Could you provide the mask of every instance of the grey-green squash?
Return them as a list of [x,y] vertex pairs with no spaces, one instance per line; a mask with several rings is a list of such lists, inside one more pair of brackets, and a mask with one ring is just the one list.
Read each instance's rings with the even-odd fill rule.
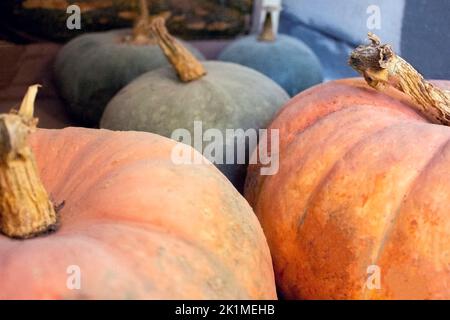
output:
[[[294,96],[302,91],[323,81],[322,67],[319,60],[315,54],[306,44],[299,40],[290,36],[281,34],[276,36],[273,31],[271,16],[271,11],[269,10],[266,16],[264,28],[260,36],[250,35],[237,40],[226,47],[219,57],[219,60],[237,63],[254,69],[264,74],[276,82],[281,86],[292,96]],[[278,10],[274,8],[271,10]]]
[[[64,101],[68,111],[80,125],[90,127],[97,127],[104,109],[111,98],[123,87],[142,74],[168,64],[160,48],[155,41],[150,37],[148,28],[153,17],[149,17],[145,1],[141,1],[143,7],[141,16],[136,23],[134,29],[123,29],[82,35],[72,40],[64,46],[57,56],[54,67],[54,77],[59,92]],[[204,59],[203,55],[197,50],[187,45],[198,59]]]
[[[194,121],[201,122],[203,133],[210,129],[215,129],[222,133],[223,142],[221,146],[225,149],[226,129],[258,130],[266,127],[279,108],[290,98],[281,87],[264,75],[252,69],[235,64],[215,61],[206,62],[202,65],[179,43],[169,35],[162,19],[156,19],[153,23],[153,32],[158,41],[174,68],[166,67],[144,74],[124,88],[110,101],[101,120],[101,128],[116,130],[132,130],[153,132],[171,138],[177,129],[186,129],[193,139],[196,135],[194,128]],[[251,144],[247,142],[246,149],[247,157],[243,163],[238,163],[235,153],[233,161],[227,161],[225,152],[215,164],[225,174],[238,190],[242,191],[245,178]],[[200,141],[201,149],[210,143]],[[197,141],[189,143],[198,149]],[[217,161],[217,153],[212,155]],[[209,154],[204,154],[207,158],[211,158]]]

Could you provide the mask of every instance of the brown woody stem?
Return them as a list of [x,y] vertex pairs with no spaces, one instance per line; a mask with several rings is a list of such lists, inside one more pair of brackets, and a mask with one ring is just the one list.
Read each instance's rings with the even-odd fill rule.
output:
[[34,101],[39,87],[36,85],[29,88],[18,111],[0,115],[0,231],[9,237],[22,239],[34,237],[40,234],[55,230],[57,223],[57,214],[39,177],[34,155],[27,142],[28,135],[36,129],[37,119],[33,117],[34,107]]
[[198,61],[194,55],[179,42],[175,38],[170,35],[165,25],[165,19],[158,17],[153,20],[151,27],[151,30],[158,44],[161,48],[165,55],[176,71],[181,81],[188,82],[199,79],[205,75],[206,71],[203,65]]
[[148,5],[147,0],[139,0],[140,15],[135,22],[133,30],[133,35],[131,40],[132,44],[143,45],[151,43],[154,43],[154,40],[149,36],[150,32],[151,18],[149,14],[149,9]]
[[450,92],[439,88],[435,86],[423,78],[423,76],[408,63],[395,53],[389,45],[382,45],[379,38],[374,34],[369,32],[369,39],[372,43],[368,45],[361,45],[352,52],[349,61],[350,66],[363,75],[367,83],[372,87],[378,90],[382,90],[386,85],[390,85],[401,91],[411,97],[417,104],[418,111],[435,123],[450,126]]
[[267,10],[265,18],[263,27],[258,39],[260,40],[258,41],[268,42],[272,42],[276,40],[276,36],[274,31],[273,30],[272,12],[275,11],[275,7],[269,7],[265,9]]

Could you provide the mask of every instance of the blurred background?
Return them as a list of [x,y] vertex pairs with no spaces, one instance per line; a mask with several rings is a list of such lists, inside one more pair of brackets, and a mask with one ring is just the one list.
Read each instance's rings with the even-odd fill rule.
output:
[[[369,27],[375,27],[370,30],[380,36],[383,42],[392,44],[396,52],[400,54],[417,68],[426,78],[443,79],[450,79],[450,1],[446,0],[342,0],[283,0],[283,7],[280,32],[289,34],[299,38],[306,42],[318,55],[325,69],[326,77],[335,78],[353,76],[353,72],[340,63],[356,45],[365,41],[369,23]],[[378,7],[380,20],[378,25],[372,19],[377,16]]]
[[[148,0],[152,13],[171,12],[168,27],[172,33],[194,45],[209,59],[215,59],[226,46],[237,38],[260,31],[267,6],[281,4],[282,10],[273,14],[274,30],[301,40],[314,51],[321,63],[325,81],[339,78],[356,76],[355,72],[347,66],[346,62],[349,52],[356,46],[366,41],[367,32],[372,31],[381,37],[383,42],[392,44],[396,52],[408,60],[427,78],[450,79],[450,1],[445,0],[211,0]],[[41,119],[41,126],[58,128],[70,125],[71,121],[64,111],[52,84],[51,67],[55,56],[63,44],[74,37],[87,32],[100,31],[131,26],[138,15],[138,0],[1,0],[0,5],[0,111],[8,110],[20,101],[27,86],[33,83],[40,83],[45,86],[40,95],[38,115]],[[81,30],[70,30],[66,28],[67,9],[73,3],[81,8],[82,26]]]

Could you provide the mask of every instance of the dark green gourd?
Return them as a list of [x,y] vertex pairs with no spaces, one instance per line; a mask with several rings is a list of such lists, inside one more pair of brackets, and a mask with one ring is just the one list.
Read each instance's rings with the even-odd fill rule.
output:
[[[174,68],[166,67],[144,74],[120,91],[110,102],[105,110],[101,122],[101,127],[114,130],[130,130],[147,131],[170,137],[176,129],[187,129],[194,138],[194,121],[201,121],[203,132],[209,129],[218,129],[224,136],[227,129],[256,129],[265,128],[277,111],[289,98],[286,92],[274,82],[257,71],[236,64],[212,61],[201,64],[179,43],[168,34],[162,19],[156,19],[153,24],[154,34]],[[247,164],[232,164],[216,164],[219,168],[239,190],[242,190]]]
[[[135,25],[134,29],[125,29],[94,33],[89,33],[78,37],[70,41],[59,53],[54,66],[55,81],[61,96],[65,101],[69,112],[82,126],[98,126],[103,111],[110,99],[123,87],[142,74],[168,64],[159,46],[149,35],[149,26],[153,18],[149,17],[146,1],[141,1],[142,15]],[[189,47],[198,59],[203,59],[203,55],[194,48]]]
[[250,35],[237,40],[228,46],[219,56],[219,60],[237,63],[254,69],[264,74],[276,82],[281,86],[292,96],[293,96],[306,89],[323,81],[322,68],[319,60],[311,49],[301,41],[287,35],[276,35],[273,31],[272,20],[271,15],[273,10],[277,10],[277,8],[268,8],[263,30],[260,36]]
[[[31,40],[47,40],[65,42],[87,32],[96,32],[122,28],[129,28],[139,14],[139,0],[0,0],[0,20],[7,31],[7,35],[12,34],[20,39]],[[168,12],[174,13],[167,20],[169,30],[178,36],[188,39],[206,39],[229,38],[248,30],[248,17],[252,14],[253,0],[146,0],[152,8],[153,14]],[[70,5],[76,5],[81,11],[81,29],[69,29],[65,25],[74,12]],[[2,35],[6,31],[2,29]]]

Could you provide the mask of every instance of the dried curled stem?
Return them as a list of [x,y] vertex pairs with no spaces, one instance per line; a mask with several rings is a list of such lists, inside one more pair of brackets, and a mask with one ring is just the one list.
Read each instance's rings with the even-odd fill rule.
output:
[[194,55],[173,37],[169,33],[165,25],[165,20],[160,17],[154,19],[151,26],[151,30],[158,44],[161,48],[165,55],[176,71],[181,81],[188,82],[199,79],[205,75],[206,71],[202,64],[196,59]]
[[424,79],[422,75],[392,50],[391,46],[386,44],[382,45],[380,39],[374,34],[369,32],[368,36],[371,43],[368,45],[361,45],[352,52],[349,61],[350,66],[363,75],[367,83],[372,87],[378,90],[382,90],[386,85],[390,85],[401,91],[411,97],[418,105],[418,111],[437,124],[450,125],[450,92],[439,88]]
[[27,142],[28,135],[36,129],[37,119],[33,117],[34,107],[34,101],[39,87],[36,85],[29,88],[18,111],[0,115],[0,231],[9,237],[22,239],[32,237],[55,230],[57,223],[57,215],[39,176],[34,156]]

